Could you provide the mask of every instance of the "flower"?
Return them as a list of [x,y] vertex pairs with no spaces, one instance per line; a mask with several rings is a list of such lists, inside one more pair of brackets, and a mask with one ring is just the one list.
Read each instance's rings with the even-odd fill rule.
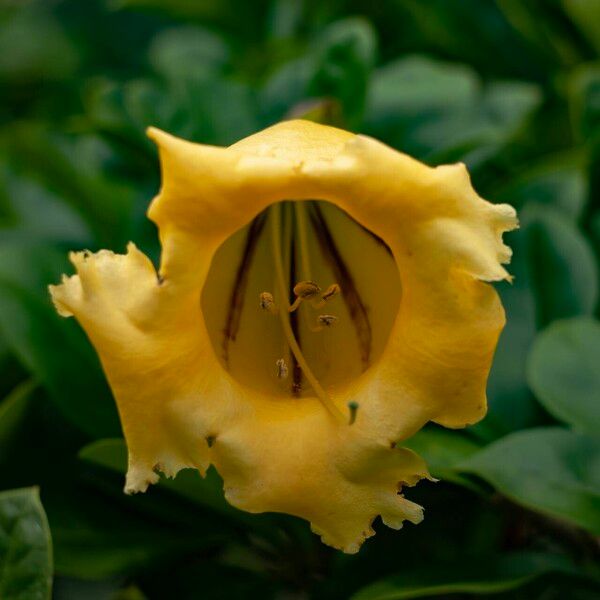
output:
[[227,501],[249,512],[278,511],[306,518],[326,544],[356,553],[378,514],[389,527],[400,528],[404,520],[419,523],[423,509],[402,496],[402,489],[429,475],[424,460],[400,444],[430,421],[455,429],[480,420],[486,412],[485,386],[495,346],[506,319],[497,293],[487,282],[510,278],[502,265],[510,260],[510,250],[502,244],[501,233],[516,227],[515,209],[507,205],[492,205],[475,194],[464,164],[429,167],[370,138],[302,120],[283,122],[225,148],[192,144],[151,127],[148,135],[160,146],[163,186],[149,208],[149,217],[158,225],[163,252],[158,274],[150,260],[130,242],[125,256],[105,250],[70,254],[78,273],[49,288],[59,314],[76,317],[96,348],[117,402],[130,455],[125,492],[140,492],[158,480],[157,470],[173,477],[182,468],[193,467],[204,473],[212,463],[222,476]]

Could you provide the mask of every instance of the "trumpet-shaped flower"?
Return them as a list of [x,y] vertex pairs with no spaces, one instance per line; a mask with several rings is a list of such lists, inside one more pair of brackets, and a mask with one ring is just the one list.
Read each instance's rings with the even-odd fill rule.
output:
[[212,463],[222,476],[227,500],[247,512],[279,511],[306,518],[325,543],[356,553],[378,514],[389,527],[399,528],[405,519],[418,524],[423,509],[404,497],[401,492],[429,474],[423,460],[401,444],[429,421],[457,429],[480,420],[486,412],[485,386],[495,346],[506,319],[497,293],[488,282],[509,278],[502,264],[510,260],[510,251],[502,242],[502,233],[516,227],[515,211],[509,205],[492,205],[476,195],[463,164],[431,168],[370,138],[306,121],[287,121],[224,148],[193,144],[152,128],[148,133],[161,150],[162,186],[148,213],[159,229],[162,252],[158,273],[150,260],[131,243],[126,254],[78,252],[70,255],[78,273],[50,289],[56,308],[62,316],[75,316],[96,348],[117,402],[130,457],[125,491],[140,492],[158,480],[158,470],[172,477],[182,468],[193,467],[204,473]]

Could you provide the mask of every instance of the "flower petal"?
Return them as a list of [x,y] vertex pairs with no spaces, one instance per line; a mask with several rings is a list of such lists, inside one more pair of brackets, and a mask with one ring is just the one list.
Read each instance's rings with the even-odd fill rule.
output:
[[[162,190],[152,203],[148,216],[158,224],[163,252],[158,276],[151,262],[131,244],[125,256],[104,251],[71,255],[78,273],[50,289],[59,314],[76,317],[96,347],[117,401],[130,454],[126,490],[141,491],[157,480],[157,469],[171,475],[189,465],[203,472],[212,462],[222,475],[229,502],[250,512],[279,511],[307,518],[326,543],[353,553],[372,532],[371,523],[378,514],[391,527],[400,527],[403,520],[421,521],[421,508],[398,495],[399,486],[410,486],[429,474],[422,460],[410,451],[394,446],[431,420],[455,428],[479,420],[485,413],[485,386],[496,342],[504,323],[504,313],[495,290],[486,282],[509,278],[502,265],[511,258],[501,234],[517,226],[513,208],[506,205],[493,206],[474,192],[463,164],[431,168],[366,137],[303,121],[291,121],[274,126],[227,149],[192,144],[151,128],[149,135],[159,144],[163,174]],[[349,400],[361,406],[354,425],[337,423],[316,398],[274,398],[242,386],[219,364],[210,342],[200,300],[213,256],[221,244],[268,206],[280,200],[311,198],[332,202],[387,243],[398,266],[402,287],[400,308],[382,358],[332,400],[345,415]]]

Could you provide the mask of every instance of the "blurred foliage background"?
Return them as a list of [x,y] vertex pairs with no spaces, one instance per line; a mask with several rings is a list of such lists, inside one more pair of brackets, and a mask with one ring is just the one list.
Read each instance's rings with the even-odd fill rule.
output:
[[[600,236],[600,2],[596,0],[328,0],[36,0],[3,0],[0,8],[0,464],[0,599],[117,600],[267,598],[383,600],[424,597],[486,597],[552,600],[600,597],[600,325],[597,319]],[[522,228],[506,237],[514,250],[514,285],[498,285],[509,316],[489,382],[489,416],[466,432],[427,428],[407,443],[425,456],[438,483],[423,482],[407,495],[427,508],[424,523],[395,532],[381,526],[357,556],[346,556],[322,545],[302,521],[282,515],[241,513],[224,503],[218,476],[185,472],[136,498],[122,495],[125,452],[114,404],[93,350],[74,321],[57,317],[45,289],[69,270],[67,250],[109,248],[122,252],[129,239],[157,259],[156,232],[144,213],[160,182],[155,148],[143,134],[152,124],[191,140],[223,146],[281,119],[298,103],[313,98],[335,98],[347,128],[367,133],[430,164],[466,161],[478,193],[492,201],[512,203],[519,210]]]

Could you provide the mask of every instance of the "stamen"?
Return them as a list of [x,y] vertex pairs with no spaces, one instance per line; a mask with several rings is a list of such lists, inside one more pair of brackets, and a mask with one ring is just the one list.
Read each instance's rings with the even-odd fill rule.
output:
[[340,252],[326,220],[317,202],[311,202],[312,211],[310,215],[312,225],[323,254],[330,264],[336,280],[341,283],[344,291],[343,298],[350,314],[351,320],[355,327],[364,371],[368,367],[372,348],[373,335],[368,310],[359,293],[353,277]]
[[349,418],[349,425],[355,424],[354,423],[356,419],[359,407],[360,406],[358,402],[354,401],[350,401],[347,405],[349,409],[350,413]]
[[294,312],[299,306],[303,300],[307,300],[313,298],[321,292],[321,289],[318,284],[312,281],[301,281],[294,286],[293,291],[296,296],[296,299],[289,309],[289,312]]
[[337,316],[328,314],[324,314],[317,317],[317,321],[322,325],[329,327],[333,325],[339,320]]
[[282,358],[281,358],[276,361],[277,375],[278,379],[286,379],[288,376],[288,368],[286,363],[284,359]]
[[321,289],[317,283],[312,281],[301,281],[296,284],[293,289],[295,295],[304,299],[309,299],[320,293]]
[[291,328],[288,313],[284,308],[288,305],[289,309],[281,251],[281,207],[276,204],[271,208],[270,213],[271,240],[279,295],[281,299],[282,309],[278,312],[285,337],[292,353],[318,398],[331,415],[343,422],[345,418],[322,387],[310,368],[300,348]]
[[276,314],[277,308],[274,302],[273,294],[265,291],[260,293],[259,300],[261,309],[265,310],[273,314]]
[[335,296],[339,294],[341,290],[340,286],[336,283],[334,283],[328,287],[322,295],[321,298],[323,302],[327,302]]

